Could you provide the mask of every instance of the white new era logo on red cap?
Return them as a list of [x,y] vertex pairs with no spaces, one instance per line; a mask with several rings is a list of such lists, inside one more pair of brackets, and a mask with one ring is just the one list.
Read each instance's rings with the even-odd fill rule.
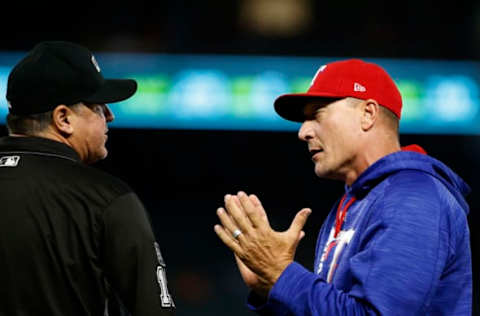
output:
[[357,92],[365,92],[366,90],[366,88],[362,85],[358,83],[355,82],[354,85],[354,91]]

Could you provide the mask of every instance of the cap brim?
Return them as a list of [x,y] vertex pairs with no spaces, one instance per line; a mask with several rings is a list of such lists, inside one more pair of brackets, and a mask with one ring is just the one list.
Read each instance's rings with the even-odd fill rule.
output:
[[307,103],[317,100],[329,100],[333,101],[342,98],[337,95],[334,95],[326,93],[300,93],[298,94],[287,94],[279,96],[274,102],[274,108],[277,113],[284,119],[296,122],[305,122],[305,117],[304,108]]
[[94,94],[82,100],[86,102],[93,103],[101,104],[112,103],[122,101],[129,98],[136,92],[137,88],[137,81],[130,79],[105,79],[104,83],[101,89]]

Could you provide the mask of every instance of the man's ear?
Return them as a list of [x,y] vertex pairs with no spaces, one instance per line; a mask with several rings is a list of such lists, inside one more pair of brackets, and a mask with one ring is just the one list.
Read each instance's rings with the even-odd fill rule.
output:
[[73,134],[74,130],[73,122],[75,118],[74,116],[75,114],[73,110],[69,107],[65,105],[59,105],[53,110],[52,117],[52,123],[61,134],[68,137],[69,135]]
[[379,106],[380,106],[376,100],[372,99],[367,99],[362,102],[361,108],[362,110],[361,127],[363,131],[367,131],[371,129],[375,124],[378,119],[380,110]]

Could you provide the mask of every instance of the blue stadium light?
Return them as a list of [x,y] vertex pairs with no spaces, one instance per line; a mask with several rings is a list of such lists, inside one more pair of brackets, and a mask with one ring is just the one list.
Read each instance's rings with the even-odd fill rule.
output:
[[[105,77],[121,77],[137,79],[140,89],[132,98],[111,106],[117,119],[111,125],[115,128],[239,130],[298,131],[299,124],[283,120],[273,111],[273,100],[282,93],[303,92],[307,90],[312,77],[319,66],[341,58],[211,55],[185,55],[105,53],[95,54]],[[401,133],[422,134],[480,134],[479,99],[480,63],[463,61],[448,61],[362,58],[380,65],[389,72],[398,85],[403,97],[404,105],[400,129]],[[7,111],[5,96],[8,73],[25,52],[10,53],[0,53],[0,123],[4,124]]]

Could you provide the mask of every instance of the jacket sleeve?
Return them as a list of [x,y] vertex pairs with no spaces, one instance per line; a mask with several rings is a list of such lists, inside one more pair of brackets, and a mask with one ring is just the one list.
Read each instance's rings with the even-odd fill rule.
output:
[[448,260],[450,249],[450,225],[445,215],[453,210],[454,205],[441,201],[432,180],[421,183],[413,189],[397,184],[396,188],[386,194],[376,206],[375,215],[363,232],[354,238],[361,238],[359,251],[349,260],[353,286],[347,291],[336,289],[331,283],[327,283],[317,275],[307,270],[299,264],[294,262],[287,267],[271,290],[267,302],[262,305],[250,300],[250,308],[261,315],[418,315],[425,314],[438,281]]
[[266,302],[258,302],[254,293],[250,293],[248,300],[248,307],[259,315],[266,316],[337,315],[377,315],[366,302],[362,302],[351,296],[347,293],[336,289],[330,284],[325,282],[317,275],[309,271],[297,262],[292,262],[284,271],[273,287]]
[[135,193],[131,192],[116,199],[104,212],[104,233],[103,256],[106,277],[119,298],[132,315],[137,316],[162,315],[174,315],[175,308],[174,303],[168,291],[166,275],[166,266],[157,243],[146,211]]

